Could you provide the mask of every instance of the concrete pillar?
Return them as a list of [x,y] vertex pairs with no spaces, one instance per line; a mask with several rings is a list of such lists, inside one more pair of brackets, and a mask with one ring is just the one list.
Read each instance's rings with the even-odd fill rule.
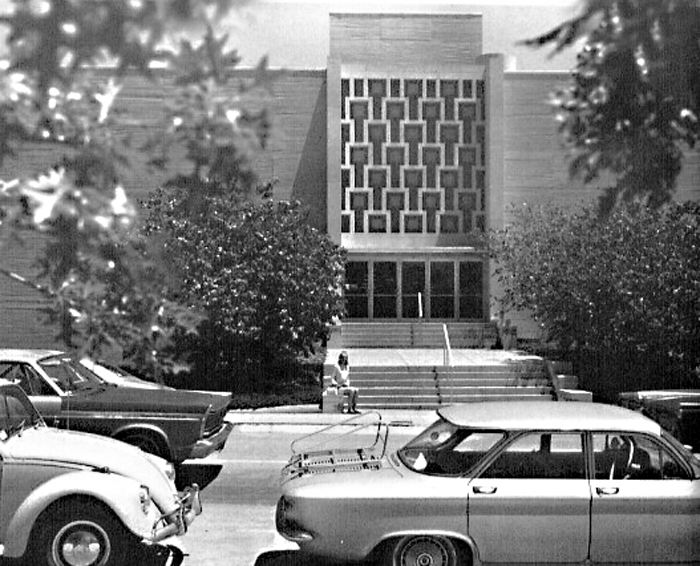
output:
[[340,153],[341,143],[340,133],[341,111],[341,62],[337,59],[329,58],[326,77],[327,99],[327,193],[326,197],[327,217],[327,232],[332,241],[337,245],[341,245],[341,157]]

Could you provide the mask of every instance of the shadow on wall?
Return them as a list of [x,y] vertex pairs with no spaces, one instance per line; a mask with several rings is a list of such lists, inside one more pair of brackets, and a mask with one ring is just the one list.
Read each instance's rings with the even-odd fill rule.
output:
[[292,189],[292,196],[297,199],[309,205],[309,223],[314,227],[325,232],[327,223],[326,215],[327,201],[326,203],[327,172],[326,168],[327,154],[326,139],[327,135],[326,98],[326,84],[324,80],[321,88],[319,89],[308,131],[305,140]]

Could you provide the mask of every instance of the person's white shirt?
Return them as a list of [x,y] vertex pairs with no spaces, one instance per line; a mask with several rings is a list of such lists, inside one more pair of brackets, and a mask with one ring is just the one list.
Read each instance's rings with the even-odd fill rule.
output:
[[342,369],[339,365],[334,365],[331,375],[331,381],[334,386],[341,387],[345,387],[350,385],[349,373],[350,371],[349,365]]

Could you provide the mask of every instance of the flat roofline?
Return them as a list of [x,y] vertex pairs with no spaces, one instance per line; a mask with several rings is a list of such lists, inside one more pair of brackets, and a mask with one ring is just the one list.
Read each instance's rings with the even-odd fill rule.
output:
[[416,18],[432,18],[467,19],[472,19],[483,18],[483,14],[478,12],[470,13],[451,12],[439,13],[429,13],[383,12],[378,13],[358,12],[330,12],[328,16],[342,18],[346,17],[368,19],[373,19],[385,17]]

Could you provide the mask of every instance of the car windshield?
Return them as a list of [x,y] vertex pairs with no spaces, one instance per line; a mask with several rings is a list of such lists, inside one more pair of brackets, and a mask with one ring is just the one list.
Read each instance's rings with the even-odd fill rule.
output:
[[38,363],[46,373],[64,393],[68,393],[83,389],[98,388],[104,387],[104,381],[76,360],[69,356],[63,355],[57,355],[42,360]]
[[661,433],[662,437],[675,446],[677,450],[684,455],[693,468],[693,473],[695,477],[700,477],[700,453],[694,453],[692,448],[684,445],[676,438],[667,431],[662,429]]
[[492,448],[506,436],[503,431],[483,430],[459,427],[445,420],[438,420],[397,452],[403,464],[413,471],[429,475],[452,476],[463,475],[476,466]]
[[37,425],[43,422],[40,416],[25,394],[19,386],[13,385],[7,385],[0,388],[0,439],[4,440],[15,434],[21,432],[24,428]]

